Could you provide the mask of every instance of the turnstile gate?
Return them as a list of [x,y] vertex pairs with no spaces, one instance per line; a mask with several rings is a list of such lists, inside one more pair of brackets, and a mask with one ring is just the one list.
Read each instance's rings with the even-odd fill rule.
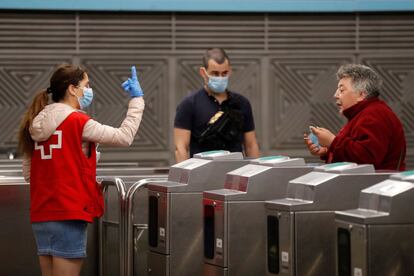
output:
[[316,167],[314,171],[290,181],[286,198],[266,201],[267,216],[263,219],[267,221],[267,244],[266,275],[302,276],[307,275],[335,275],[335,230],[334,211],[347,209],[358,206],[358,195],[362,189],[379,182],[389,177],[390,173],[375,173],[373,165],[358,165],[354,163],[342,162]]
[[337,249],[336,276],[405,276],[414,275],[414,214],[413,210],[414,194],[414,170],[393,175],[388,179],[361,191],[359,199],[359,205],[358,209],[336,212],[336,239]]
[[167,182],[148,184],[149,210],[149,230],[148,275],[164,276],[188,276],[201,275],[203,260],[203,241],[202,192],[207,189],[214,189],[223,187],[226,173],[247,163],[240,152],[234,153],[223,151],[212,151],[194,155],[194,157],[179,163],[171,167]]
[[291,159],[283,156],[263,157],[248,165],[242,167],[227,174],[224,189],[205,191],[203,195],[204,215],[204,268],[203,272],[205,276],[228,275],[240,276],[265,275],[265,223],[263,219],[265,215],[264,201],[272,198],[285,197],[288,181],[309,172],[314,168],[307,166],[302,158]]

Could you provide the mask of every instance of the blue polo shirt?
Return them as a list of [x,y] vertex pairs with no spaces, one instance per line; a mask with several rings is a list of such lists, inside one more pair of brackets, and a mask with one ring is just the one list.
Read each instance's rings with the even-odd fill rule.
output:
[[[211,117],[219,111],[225,109],[228,107],[239,109],[243,117],[243,132],[253,131],[255,128],[251,105],[247,98],[235,92],[228,92],[228,98],[220,104],[213,96],[208,95],[207,91],[203,88],[198,91],[186,96],[177,107],[174,125],[175,128],[185,129],[191,131],[190,148],[190,157],[197,153],[208,150],[208,149],[203,148],[198,144],[197,139],[206,128]],[[235,152],[242,152],[243,134],[241,134],[238,140],[233,142],[235,143],[224,150]]]

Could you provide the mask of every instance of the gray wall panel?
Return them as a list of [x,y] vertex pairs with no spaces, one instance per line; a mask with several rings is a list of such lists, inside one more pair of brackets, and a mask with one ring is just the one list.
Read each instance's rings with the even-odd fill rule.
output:
[[136,158],[141,160],[140,152],[169,151],[169,121],[170,111],[164,106],[168,103],[165,99],[168,97],[167,76],[168,62],[167,58],[144,56],[135,56],[131,57],[125,56],[104,56],[100,57],[92,56],[80,56],[81,63],[87,68],[91,81],[91,85],[96,92],[96,96],[93,106],[93,113],[97,121],[114,126],[119,126],[124,118],[127,105],[130,96],[122,90],[121,84],[130,74],[130,66],[136,63],[138,76],[145,95],[146,106],[141,125],[132,147],[126,148],[102,147],[103,151],[110,152],[137,152]]
[[40,87],[47,87],[51,73],[54,71],[56,64],[72,61],[70,57],[58,56],[20,55],[10,55],[0,54],[0,93],[1,97],[0,104],[0,148],[6,148],[15,147],[17,143],[17,134],[18,126],[20,122],[20,118],[25,111],[27,106],[31,101],[33,97],[38,91]]
[[335,72],[340,64],[352,62],[353,60],[352,56],[330,55],[303,55],[277,56],[271,58],[271,88],[269,105],[275,107],[273,110],[269,107],[270,113],[271,130],[269,138],[271,149],[276,151],[280,149],[286,150],[291,149],[299,149],[303,148],[303,132],[308,130],[309,125],[319,126],[323,126],[332,130],[338,130],[344,122],[338,114],[337,109],[333,100],[333,96],[336,86]]

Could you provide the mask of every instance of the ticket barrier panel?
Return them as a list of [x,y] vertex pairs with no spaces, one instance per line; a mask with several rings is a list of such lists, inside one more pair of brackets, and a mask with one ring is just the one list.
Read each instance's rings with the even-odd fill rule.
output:
[[414,170],[393,175],[388,179],[361,191],[359,199],[359,208],[350,210],[335,212],[336,232],[336,276],[403,276],[414,275],[414,215],[412,206],[414,201]]
[[240,152],[231,153],[226,151],[212,151],[194,155],[194,157],[179,163],[171,167],[167,182],[148,184],[149,210],[149,230],[148,275],[185,276],[202,275],[203,261],[203,222],[202,191],[209,189],[215,189],[223,187],[226,173],[250,162],[244,159]]
[[224,189],[205,191],[203,196],[204,214],[204,265],[203,272],[205,276],[226,275],[244,276],[265,274],[265,248],[266,234],[265,229],[266,225],[263,219],[265,215],[264,201],[270,199],[286,196],[286,190],[289,180],[305,174],[313,170],[313,166],[307,166],[302,158],[291,159],[287,157],[264,157],[255,161],[251,164],[242,167],[227,174]]
[[0,259],[1,257],[0,267],[1,275],[21,275],[23,276],[40,275],[39,261],[36,253],[37,249],[30,222],[30,185],[21,177],[3,177],[0,177],[0,221],[2,226],[0,229]]
[[390,173],[375,173],[373,165],[358,165],[354,163],[340,162],[317,167],[312,172],[289,181],[286,198],[266,201],[267,242],[266,275],[300,276],[305,275],[335,275],[335,230],[334,211],[347,209],[358,206],[358,195],[361,190],[389,177]]

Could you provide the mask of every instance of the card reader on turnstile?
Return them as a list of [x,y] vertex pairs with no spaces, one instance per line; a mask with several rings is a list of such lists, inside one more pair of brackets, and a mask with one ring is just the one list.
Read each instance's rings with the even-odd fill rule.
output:
[[287,197],[266,202],[267,242],[266,275],[282,275],[291,276],[314,275],[334,275],[335,271],[335,232],[334,211],[347,209],[357,206],[359,193],[362,189],[388,178],[390,174],[384,173],[375,173],[373,165],[358,165],[354,163],[342,162],[316,167],[314,171],[290,181],[287,190]]
[[337,276],[403,276],[414,275],[414,213],[413,209],[414,197],[414,170],[393,175],[388,179],[361,191],[359,199],[359,208],[335,213],[336,224],[337,248],[336,252],[337,260]]
[[192,158],[179,163],[170,168],[167,182],[148,184],[149,208],[149,230],[148,275],[165,276],[190,276],[202,274],[203,255],[202,234],[203,226],[202,191],[210,189],[215,189],[223,187],[226,173],[249,163],[249,161],[245,160],[240,152],[216,151],[210,151],[197,154]]
[[271,156],[257,159],[250,164],[228,173],[226,179],[224,189],[205,191],[203,195],[204,213],[204,275],[214,276],[219,275],[234,275],[241,276],[264,275],[265,255],[265,223],[263,219],[265,212],[264,201],[272,198],[285,196],[287,185],[290,180],[313,170],[313,166],[307,166],[302,158],[291,158],[284,156]]

